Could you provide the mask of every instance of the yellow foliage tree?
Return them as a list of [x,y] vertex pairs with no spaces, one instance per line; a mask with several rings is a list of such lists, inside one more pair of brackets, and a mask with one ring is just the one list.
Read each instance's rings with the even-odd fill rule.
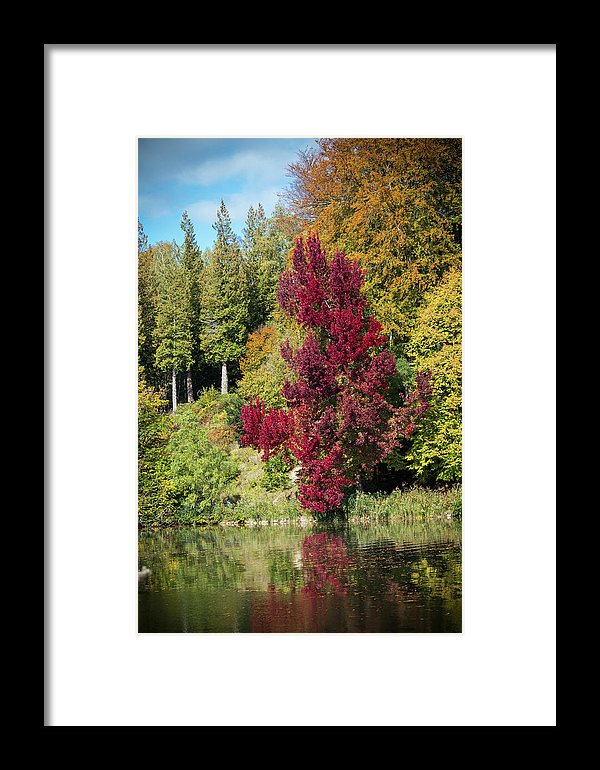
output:
[[462,321],[461,298],[462,278],[460,269],[451,269],[440,284],[429,291],[424,302],[418,311],[405,349],[417,369],[429,369],[432,373],[432,384],[433,390],[430,406],[414,436],[404,460],[420,480],[458,482],[462,477]]

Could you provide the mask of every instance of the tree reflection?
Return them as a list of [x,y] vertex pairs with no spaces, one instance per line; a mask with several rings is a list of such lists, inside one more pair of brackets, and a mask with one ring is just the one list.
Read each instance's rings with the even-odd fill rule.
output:
[[347,579],[348,565],[348,558],[346,545],[341,536],[322,532],[308,535],[303,538],[301,549],[304,579],[303,593],[313,596],[328,594],[344,595],[348,593]]
[[[348,593],[348,572],[349,562],[346,544],[341,536],[323,532],[305,535],[301,542],[301,559],[297,566],[302,571],[302,586],[297,593],[295,582],[289,583],[287,591],[282,593],[273,583],[269,584],[267,594],[258,594],[251,597],[251,630],[255,632],[277,632],[296,631],[313,632],[330,630],[329,624],[333,622],[332,617],[339,617],[340,612],[345,616],[350,614],[343,611],[343,607],[338,604],[333,608],[328,601],[334,597],[346,597]],[[334,611],[334,616],[330,616],[330,611]]]

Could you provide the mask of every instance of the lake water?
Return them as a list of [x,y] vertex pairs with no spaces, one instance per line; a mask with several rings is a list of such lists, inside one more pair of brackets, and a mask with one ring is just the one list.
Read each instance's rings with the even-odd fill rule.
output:
[[461,529],[459,520],[302,526],[289,524],[276,526],[183,528],[139,534],[139,568],[148,567],[150,574],[138,584],[138,632],[190,633],[267,632],[365,632],[450,633],[461,632]]

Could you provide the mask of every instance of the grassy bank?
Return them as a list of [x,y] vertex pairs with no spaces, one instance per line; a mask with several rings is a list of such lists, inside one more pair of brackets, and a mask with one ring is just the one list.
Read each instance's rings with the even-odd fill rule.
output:
[[[212,525],[235,526],[258,526],[294,523],[302,524],[315,523],[320,520],[301,507],[291,490],[269,493],[255,489],[252,494],[238,499],[234,497],[221,502],[205,514],[179,512],[162,517],[152,522],[146,522],[145,527],[156,528],[175,526],[205,526]],[[427,520],[461,518],[461,486],[454,486],[447,489],[429,489],[417,487],[397,489],[388,494],[358,492],[349,497],[335,518],[345,519],[352,522],[380,522],[398,519],[411,520]]]
[[369,494],[360,492],[350,497],[346,504],[345,514],[349,520],[365,520],[376,521],[391,518],[419,519],[432,518],[460,518],[462,514],[462,491],[459,485],[444,489],[429,489],[416,486],[402,489],[397,489],[388,494],[380,493]]

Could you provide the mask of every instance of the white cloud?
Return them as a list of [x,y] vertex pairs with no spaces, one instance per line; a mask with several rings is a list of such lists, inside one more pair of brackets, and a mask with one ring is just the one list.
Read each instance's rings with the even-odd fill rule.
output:
[[186,184],[194,184],[202,186],[209,186],[239,177],[254,181],[261,180],[266,183],[269,179],[279,179],[286,170],[290,162],[290,153],[288,149],[275,146],[267,152],[262,149],[258,151],[245,149],[231,155],[210,158],[195,166],[181,171],[177,176],[179,181]]
[[173,215],[173,206],[164,195],[144,194],[138,195],[138,209],[147,217],[157,219]]

